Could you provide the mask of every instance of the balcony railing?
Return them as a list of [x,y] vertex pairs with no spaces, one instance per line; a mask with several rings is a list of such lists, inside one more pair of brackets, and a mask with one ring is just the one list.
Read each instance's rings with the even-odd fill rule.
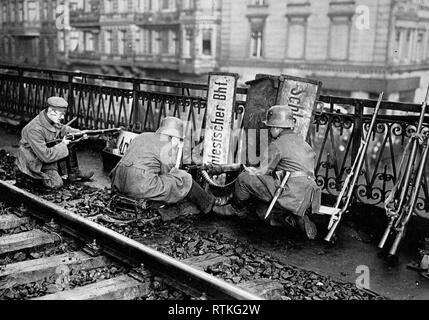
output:
[[76,10],[70,12],[70,25],[74,27],[82,27],[95,26],[99,26],[100,22],[100,16],[99,12],[86,12],[82,10]]
[[6,27],[8,31],[11,35],[26,36],[39,36],[40,34],[41,22],[37,20],[38,21],[23,21],[8,23],[7,22]]
[[178,11],[168,12],[158,11],[160,12],[152,12],[136,13],[134,16],[134,20],[135,24],[140,25],[159,25],[178,24],[179,22],[179,13]]
[[100,55],[98,52],[92,51],[75,51],[73,52],[69,52],[69,59],[89,60],[98,60],[100,59]]
[[[34,68],[24,68],[7,65],[0,65],[0,118],[14,119],[18,122],[25,122],[36,116],[45,105],[46,99],[53,95],[63,96],[68,102],[70,106],[68,118],[77,117],[77,126],[85,129],[108,128],[122,126],[133,132],[152,131],[157,129],[162,118],[167,115],[177,116],[191,124],[193,132],[191,144],[191,149],[203,139],[203,126],[206,108],[207,85],[169,81],[100,75]],[[318,101],[324,107],[314,112],[314,121],[310,131],[311,143],[317,154],[316,174],[317,182],[325,194],[337,196],[359,148],[362,136],[367,134],[372,113],[377,101],[329,96],[322,95]],[[360,202],[373,205],[382,205],[397,179],[401,153],[415,131],[421,106],[416,104],[411,104],[383,101],[381,105],[381,114],[391,109],[404,115],[382,115],[376,120],[376,130],[372,132],[366,160],[358,181],[355,197]],[[246,105],[245,98],[247,92],[247,88],[238,88],[236,106],[233,119],[235,128],[241,128]],[[428,171],[422,184],[416,212],[429,219],[429,206]],[[90,84],[96,81],[115,81],[119,84],[111,87]],[[426,129],[429,121],[426,116],[425,123]],[[365,114],[365,108],[369,108],[369,113]]]

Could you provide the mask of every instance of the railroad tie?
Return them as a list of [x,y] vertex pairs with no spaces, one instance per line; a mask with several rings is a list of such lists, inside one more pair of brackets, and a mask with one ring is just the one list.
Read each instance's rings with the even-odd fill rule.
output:
[[29,222],[29,218],[28,217],[22,218],[20,218],[14,215],[6,214],[8,215],[0,215],[0,230],[8,230],[17,228],[28,223]]
[[60,255],[37,259],[24,261],[6,265],[3,270],[0,270],[0,290],[10,288],[16,285],[21,285],[39,281],[49,277],[57,277],[61,276],[64,270],[69,273],[75,273],[82,270],[89,270],[103,267],[111,264],[108,258],[104,256],[91,257],[83,252],[72,252]]
[[105,280],[70,290],[60,292],[33,299],[31,300],[131,300],[148,295],[150,291],[150,283],[149,279],[145,282],[138,281],[126,275],[122,275],[111,279]]
[[61,240],[59,236],[54,234],[47,233],[39,230],[31,230],[33,231],[24,232],[0,237],[0,254],[10,253],[26,249],[34,249],[39,248],[43,246],[55,244]]

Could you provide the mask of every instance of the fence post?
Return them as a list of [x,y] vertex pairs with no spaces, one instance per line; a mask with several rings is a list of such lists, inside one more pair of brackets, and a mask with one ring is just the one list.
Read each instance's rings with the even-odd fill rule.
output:
[[19,112],[18,117],[20,114],[20,121],[21,123],[25,122],[25,109],[24,102],[25,96],[24,83],[23,74],[23,70],[24,69],[20,68],[18,70],[18,79],[19,84],[18,103],[17,110],[15,110]]
[[355,128],[353,138],[352,136],[353,141],[351,155],[351,163],[352,165],[354,159],[356,159],[361,142],[362,137],[364,128],[363,127],[364,122],[363,121],[363,108],[360,104],[356,104],[355,107],[355,111],[354,116],[355,114],[354,124]]
[[[68,104],[67,121],[73,119],[74,115],[74,106],[73,87],[73,78],[72,74],[68,74],[68,93],[67,100]],[[77,119],[77,123],[79,126],[79,119]]]
[[[136,81],[134,81],[133,84],[133,113],[132,117],[130,114],[130,120],[128,124],[128,130],[131,126],[133,132],[134,131],[138,131],[142,130],[141,125],[141,115],[140,108],[138,91],[140,91],[140,84]],[[132,121],[134,123],[129,123]]]

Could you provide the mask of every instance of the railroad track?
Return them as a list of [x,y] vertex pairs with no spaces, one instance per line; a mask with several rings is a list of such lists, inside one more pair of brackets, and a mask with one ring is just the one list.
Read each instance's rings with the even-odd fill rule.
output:
[[[108,204],[110,200],[108,191],[77,184],[68,186],[56,192],[41,193],[32,189],[25,191],[14,187],[13,181],[0,181],[0,201],[6,201],[12,208],[3,214],[0,206],[0,216],[12,231],[24,232],[41,229],[57,241],[53,246],[59,248],[66,243],[66,235],[79,240],[80,244],[64,252],[54,252],[54,255],[69,254],[64,259],[79,260],[74,267],[51,269],[49,288],[43,287],[44,293],[57,294],[54,299],[73,298],[64,296],[69,289],[76,289],[84,285],[93,285],[88,289],[97,288],[101,279],[108,287],[106,295],[101,297],[88,295],[92,299],[115,298],[134,299],[253,299],[262,298],[272,300],[297,300],[384,299],[373,292],[356,288],[355,284],[329,278],[318,273],[289,265],[243,242],[222,233],[216,227],[202,228],[198,227],[206,217],[187,212],[186,206],[180,210],[181,216],[165,222],[152,210],[145,212],[134,223],[116,224],[100,218],[106,213],[109,218]],[[130,283],[143,282],[143,291],[137,292],[135,297],[119,293],[114,295],[116,285],[108,286],[112,278],[126,276]],[[87,254],[92,258],[107,256],[109,262],[102,265],[80,267],[80,261],[88,259]],[[42,223],[35,228],[27,228],[30,214]],[[34,297],[34,289],[30,284],[30,289],[24,287],[23,292],[30,290],[30,295],[18,294],[18,298],[22,299]],[[0,298],[10,298],[10,291],[2,291],[0,286]],[[19,285],[14,283],[16,275],[7,276],[15,289]],[[82,292],[76,291],[78,299],[86,299]],[[0,248],[0,266],[5,261]],[[20,255],[29,249],[25,249],[9,256]],[[12,270],[10,264],[17,261],[8,261],[8,270]],[[20,222],[11,222],[17,219],[27,219]],[[58,242],[58,234],[65,240]],[[39,281],[32,285],[39,289]],[[34,264],[34,254],[31,261],[27,265]],[[24,203],[27,209],[18,208]],[[16,212],[20,217],[9,216]],[[3,227],[0,221],[0,236]],[[212,283],[206,279],[216,279]],[[20,259],[29,258],[28,254]],[[16,223],[22,223],[19,228]]]
[[[234,286],[201,270],[226,259],[217,254],[208,254],[182,261],[179,261],[102,226],[4,181],[0,181],[0,200],[16,208],[22,205],[25,215],[8,213],[0,215],[0,258],[8,262],[0,266],[0,299],[24,299],[31,298],[45,300],[77,299],[82,300],[107,299],[144,299],[156,296],[153,291],[160,292],[160,298],[229,299],[244,299],[249,300],[262,299],[253,292],[259,292],[267,294],[276,290],[276,284],[271,290],[269,281],[263,280]],[[165,288],[173,288],[174,292],[171,296],[165,294]]]

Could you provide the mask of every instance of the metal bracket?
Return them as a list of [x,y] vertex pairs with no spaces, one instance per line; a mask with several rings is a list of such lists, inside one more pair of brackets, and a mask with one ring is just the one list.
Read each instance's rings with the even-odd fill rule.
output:
[[146,282],[151,275],[152,275],[144,266],[144,264],[140,264],[142,265],[139,267],[134,268],[127,274],[131,277],[141,282]]
[[81,250],[93,257],[95,257],[101,255],[102,251],[101,247],[97,244],[96,240],[94,239],[92,243],[88,244],[85,245]]

